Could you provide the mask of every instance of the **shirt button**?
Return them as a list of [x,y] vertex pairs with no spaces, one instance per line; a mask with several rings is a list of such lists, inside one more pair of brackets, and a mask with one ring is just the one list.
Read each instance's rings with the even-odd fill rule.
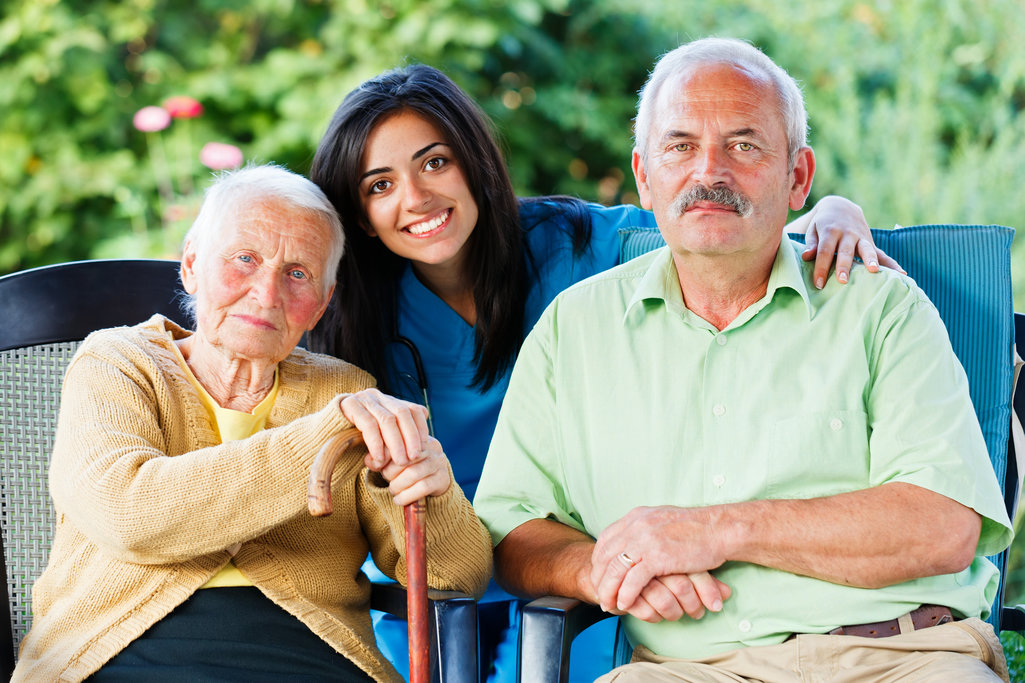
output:
[[839,418],[833,418],[830,422],[830,428],[834,431],[838,431],[842,429],[843,425],[843,421]]
[[746,633],[750,632],[752,625],[750,621],[746,620],[739,621],[738,627],[741,632]]
[[713,477],[713,483],[716,487],[720,487],[724,485],[725,481],[725,477],[721,474],[718,474]]
[[716,336],[716,343],[720,346],[724,346],[727,342],[727,338],[725,334],[720,334]]
[[720,404],[716,404],[713,408],[713,414],[718,417],[724,415],[726,411],[725,405]]

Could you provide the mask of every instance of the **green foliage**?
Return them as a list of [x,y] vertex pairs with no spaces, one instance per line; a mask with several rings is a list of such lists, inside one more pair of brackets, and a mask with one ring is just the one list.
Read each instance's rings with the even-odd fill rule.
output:
[[1000,639],[1006,656],[1009,673],[1009,678],[1012,682],[1025,680],[1025,639],[1022,634],[1006,631],[1000,633]]

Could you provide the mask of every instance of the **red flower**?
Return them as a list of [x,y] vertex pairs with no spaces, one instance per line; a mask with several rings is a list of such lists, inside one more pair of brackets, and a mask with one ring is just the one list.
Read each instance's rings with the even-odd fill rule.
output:
[[209,168],[215,170],[221,170],[235,168],[239,167],[243,161],[243,155],[240,149],[236,146],[224,143],[214,142],[209,142],[204,145],[200,152],[199,158],[202,163]]
[[171,121],[171,116],[166,109],[156,106],[146,106],[136,112],[133,118],[133,124],[136,129],[145,132],[156,132],[164,129],[168,127]]
[[184,96],[173,96],[164,101],[163,106],[173,118],[195,118],[202,114],[203,108],[200,102],[192,97]]

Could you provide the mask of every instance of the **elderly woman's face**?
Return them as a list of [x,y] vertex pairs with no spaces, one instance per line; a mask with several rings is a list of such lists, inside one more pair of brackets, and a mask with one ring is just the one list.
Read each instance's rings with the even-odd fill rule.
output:
[[234,358],[278,362],[292,351],[305,331],[312,329],[327,307],[334,286],[325,287],[326,260],[330,249],[330,226],[320,218],[301,211],[285,202],[272,200],[257,203],[226,222],[205,253],[196,254],[192,244],[186,245],[182,263],[182,276],[186,291],[196,297],[197,342],[210,344]]

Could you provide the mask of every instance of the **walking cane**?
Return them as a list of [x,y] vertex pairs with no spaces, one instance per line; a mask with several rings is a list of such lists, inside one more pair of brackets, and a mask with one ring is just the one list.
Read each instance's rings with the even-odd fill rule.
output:
[[[407,572],[407,616],[409,635],[409,661],[410,683],[427,683],[429,679],[429,626],[427,608],[427,588],[424,514],[425,503],[422,499],[404,506],[405,537]],[[362,439],[360,431],[354,427],[340,432],[328,440],[317,454],[312,465],[308,485],[308,508],[312,516],[327,516],[333,512],[330,485],[333,472],[338,461],[347,448]]]

